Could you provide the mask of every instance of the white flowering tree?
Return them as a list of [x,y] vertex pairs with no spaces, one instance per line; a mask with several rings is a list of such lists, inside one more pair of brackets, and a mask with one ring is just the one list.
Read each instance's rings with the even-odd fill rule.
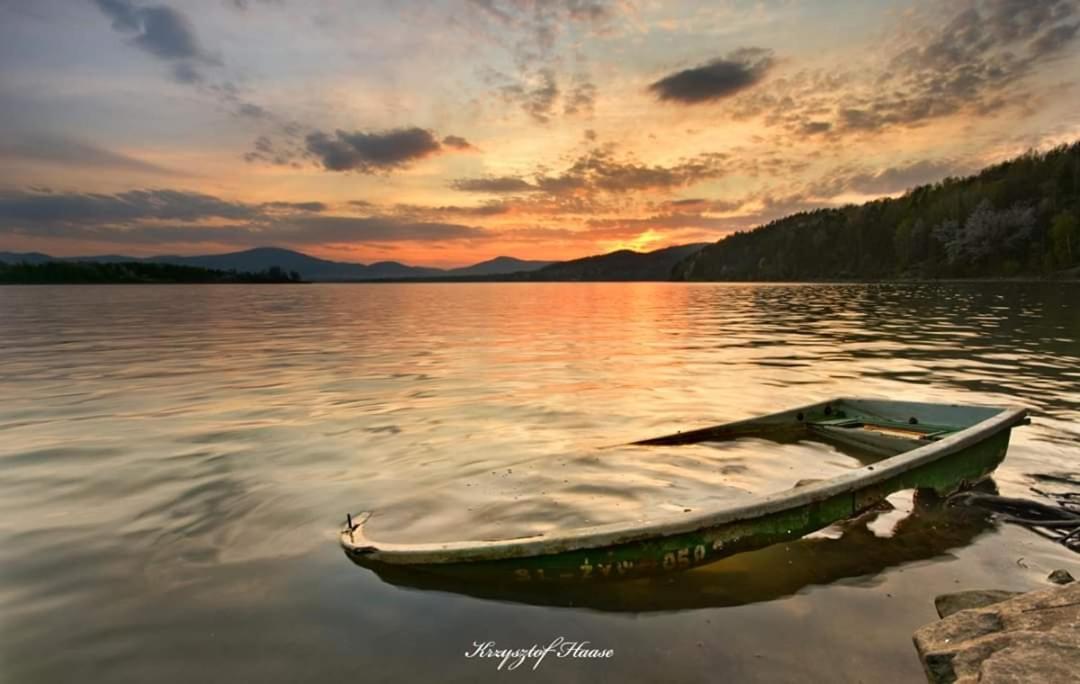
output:
[[963,223],[953,220],[945,220],[934,229],[934,236],[943,246],[949,264],[975,264],[983,262],[1001,252],[1006,252],[1032,237],[1036,222],[1036,213],[1033,207],[1017,204],[1002,210],[995,209],[988,199],[984,199]]

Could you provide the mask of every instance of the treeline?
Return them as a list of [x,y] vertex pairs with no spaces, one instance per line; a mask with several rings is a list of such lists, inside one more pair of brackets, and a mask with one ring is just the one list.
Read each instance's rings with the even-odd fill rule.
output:
[[42,263],[0,263],[0,284],[67,284],[198,283],[286,283],[303,282],[297,271],[287,272],[276,266],[260,272],[248,272],[226,271],[160,263],[134,262],[82,262],[50,261]]
[[1031,152],[966,178],[948,178],[936,184],[914,188],[899,198],[794,214],[749,231],[736,233],[686,258],[672,270],[676,280],[792,280],[1048,276],[1080,267],[1080,141],[1041,153]]

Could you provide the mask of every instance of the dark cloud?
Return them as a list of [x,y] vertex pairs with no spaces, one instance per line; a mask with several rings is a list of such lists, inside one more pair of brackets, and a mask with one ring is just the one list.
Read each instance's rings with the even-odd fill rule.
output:
[[[587,224],[590,228],[604,230],[610,237],[638,234],[646,230],[679,230],[696,228],[701,229],[722,229],[729,228],[737,222],[730,218],[719,218],[706,216],[696,212],[676,212],[672,213],[661,214],[640,218],[614,218],[592,219],[588,220]],[[597,232],[591,231],[594,236]]]
[[831,197],[848,192],[852,192],[869,195],[889,195],[903,192],[918,186],[934,183],[950,176],[962,176],[975,170],[976,165],[953,159],[939,159],[937,160],[921,160],[877,169],[857,168],[846,168],[836,169],[820,178],[806,188],[804,194],[817,197]]
[[448,135],[443,138],[442,143],[445,146],[460,150],[466,150],[473,149],[473,147],[464,137],[453,135]]
[[[486,33],[488,38],[507,49],[511,56],[514,68],[505,73],[486,68],[481,71],[481,77],[503,101],[518,106],[537,123],[547,123],[560,112],[569,115],[591,112],[597,89],[589,79],[586,66],[576,43],[581,40],[580,31],[602,33],[608,30],[613,19],[617,16],[620,3],[614,0],[471,0],[467,5],[480,12],[467,12],[464,18],[472,30]],[[566,57],[573,49],[575,53],[575,76],[570,80],[561,73]]]
[[172,78],[179,83],[188,84],[197,84],[203,82],[204,78],[203,74],[196,66],[189,62],[179,62],[172,67]]
[[564,106],[564,113],[568,115],[572,115],[580,113],[587,114],[591,114],[594,109],[597,90],[595,85],[587,81],[576,84],[565,99]]
[[278,210],[308,212],[318,213],[326,211],[328,207],[325,203],[319,202],[296,202],[274,201],[264,203],[260,206],[272,210]]
[[488,237],[488,232],[480,228],[452,223],[403,221],[397,218],[380,216],[364,217],[313,216],[297,218],[290,217],[264,224],[200,225],[148,225],[135,228],[116,228],[112,226],[39,224],[27,227],[0,226],[0,234],[6,232],[28,237],[43,237],[124,244],[226,244],[244,247],[272,245],[301,247],[339,243],[447,242]]
[[209,58],[197,40],[193,26],[184,14],[170,7],[163,5],[139,6],[127,0],[94,0],[99,8],[114,21],[112,25],[115,30],[127,33],[134,33],[134,43],[149,53],[165,60],[200,60]]
[[487,237],[487,231],[481,228],[458,224],[430,221],[412,221],[386,216],[353,217],[333,216],[312,216],[297,220],[290,220],[270,230],[279,235],[281,240],[303,240],[305,244],[316,244],[324,242],[404,242],[449,241]]
[[537,225],[519,228],[500,234],[501,239],[508,241],[523,243],[542,243],[592,241],[592,236],[586,231]]
[[721,177],[728,172],[728,158],[721,154],[703,154],[668,165],[650,165],[616,155],[611,145],[585,152],[556,174],[540,168],[532,176],[532,180],[519,176],[514,176],[458,179],[450,185],[460,191],[515,195],[507,204],[515,213],[545,215],[592,214],[612,212],[621,213],[627,209],[627,193],[644,191],[666,193],[707,180]]
[[261,106],[248,102],[241,102],[237,108],[236,113],[241,116],[257,119],[265,119],[270,116],[269,112]]
[[150,53],[167,60],[182,59],[197,59],[203,57],[203,52],[196,39],[193,27],[187,18],[178,11],[166,6],[152,6],[138,10],[142,31],[135,38],[135,43]]
[[529,87],[521,90],[520,97],[522,108],[535,120],[540,123],[545,123],[549,121],[556,102],[560,94],[553,69],[542,69],[538,74],[537,80]]
[[522,178],[513,176],[504,176],[502,177],[490,177],[458,179],[452,182],[451,187],[457,190],[468,192],[493,193],[513,193],[533,191],[539,189]]
[[945,4],[920,25],[915,23],[900,48],[890,55],[881,69],[841,72],[801,71],[787,77],[771,78],[766,85],[738,95],[731,104],[734,118],[762,117],[766,124],[783,127],[795,136],[820,135],[835,139],[850,134],[871,134],[891,129],[921,126],[936,119],[963,113],[979,117],[991,116],[1007,107],[1026,107],[1033,97],[1027,79],[1039,66],[1065,56],[1078,35],[1080,0],[974,0],[957,10],[955,4]]
[[801,124],[801,132],[806,135],[814,135],[829,132],[832,128],[832,124],[827,121],[807,121]]
[[565,0],[564,4],[569,17],[578,21],[599,22],[607,21],[613,15],[612,3],[599,0]]
[[417,219],[430,220],[434,218],[441,218],[451,216],[469,216],[474,217],[495,216],[509,213],[513,209],[509,202],[493,201],[477,206],[443,205],[437,206],[402,204],[395,205],[394,210],[395,215]]
[[556,43],[562,34],[580,25],[586,26],[595,31],[603,31],[616,14],[615,8],[618,3],[608,0],[469,0],[469,6],[481,10],[481,15],[495,20],[497,35],[505,36],[506,42],[514,48],[516,59],[520,62],[541,60],[552,52]]
[[139,31],[141,26],[141,20],[138,15],[138,9],[127,0],[94,0],[100,9],[113,20],[113,29],[120,31]]
[[182,12],[165,5],[139,5],[128,0],[94,0],[97,5],[112,21],[112,27],[119,32],[133,34],[133,44],[155,57],[172,63],[172,77],[178,82],[188,84],[202,83],[204,77],[198,65],[221,64],[219,60],[203,49],[198,40],[192,23]]
[[511,204],[503,202],[492,202],[482,205],[473,207],[447,206],[437,207],[438,211],[451,215],[478,216],[490,216],[503,215],[511,212],[512,208]]
[[948,176],[960,176],[972,171],[973,167],[950,160],[939,160],[933,161],[923,160],[905,165],[893,166],[873,172],[856,174],[847,179],[847,184],[851,189],[868,194],[890,194],[906,191],[918,186],[939,181]]
[[[375,215],[360,217],[323,215],[326,205],[319,202],[271,202],[258,205],[232,202],[207,195],[174,190],[137,190],[118,194],[56,193],[13,191],[0,193],[0,232],[25,236],[113,242],[117,244],[192,243],[232,244],[248,246],[272,244],[305,245],[352,242],[400,242],[447,241],[482,238],[489,235],[484,229],[450,222],[417,220],[395,216]],[[234,222],[227,225],[217,225],[223,220]]]
[[0,193],[0,221],[26,225],[43,224],[82,225],[101,225],[124,224],[146,220],[198,221],[208,219],[253,219],[259,214],[253,207],[240,203],[226,201],[204,194],[173,190],[134,190],[117,194],[63,193],[44,194],[16,191]]
[[[1077,13],[1078,5],[1075,0],[981,0],[960,11],[937,30],[929,33],[923,43],[914,45],[901,53],[894,61],[894,66],[928,70],[937,73],[949,73],[957,69],[975,72],[998,69],[1004,70],[999,76],[1007,76],[1010,70],[1022,67],[1031,60],[1059,50],[1076,32],[1075,25],[1061,23]],[[996,74],[987,73],[983,76],[991,77]]]
[[587,152],[574,161],[564,172],[554,176],[542,175],[537,177],[536,185],[549,193],[556,194],[581,190],[596,190],[610,192],[625,192],[635,190],[670,189],[692,185],[701,181],[718,177],[726,172],[724,165],[727,156],[720,154],[702,154],[670,166],[642,164],[632,160],[618,160],[611,149],[603,148]]
[[978,165],[967,160],[946,158],[935,160],[921,160],[880,168],[853,165],[835,168],[804,184],[764,189],[731,201],[711,200],[707,206],[692,206],[695,211],[728,213],[747,207],[754,208],[750,213],[741,212],[727,219],[732,225],[740,228],[758,225],[795,213],[836,206],[843,201],[842,197],[851,193],[878,196],[899,194],[919,186],[935,183],[949,177],[963,176],[975,170]]
[[834,205],[817,197],[809,196],[797,191],[783,194],[776,194],[767,192],[757,198],[761,207],[759,211],[740,218],[740,220],[748,225],[759,225],[786,216],[797,213],[814,210]]
[[107,168],[129,171],[145,172],[163,175],[181,175],[176,171],[120,153],[104,149],[85,142],[50,134],[32,133],[30,134],[16,134],[5,140],[0,140],[0,159],[13,159],[52,163],[57,165],[87,168]]
[[493,17],[504,24],[510,24],[513,20],[513,16],[510,9],[503,9],[496,0],[469,0],[469,4],[480,9],[485,13]]
[[368,174],[400,168],[420,159],[434,155],[442,151],[444,147],[430,131],[416,127],[368,133],[337,130],[333,135],[318,131],[308,134],[305,139],[307,151],[317,159],[325,169],[336,171],[355,171]]
[[1075,38],[1080,27],[1080,23],[1075,23],[1071,24],[1064,24],[1052,28],[1048,30],[1036,39],[1032,44],[1032,52],[1039,55],[1056,53]]
[[[590,217],[641,211],[665,211],[673,213],[682,209],[658,200],[681,188],[689,187],[703,181],[722,177],[736,166],[733,159],[721,154],[702,154],[667,165],[644,164],[633,158],[616,155],[616,146],[609,144],[581,154],[558,172],[541,167],[526,176],[487,177],[459,179],[450,185],[457,190],[508,195],[499,208],[489,207],[485,211],[522,215],[571,217],[579,215],[583,221]],[[712,211],[721,209],[706,206],[693,209]],[[637,197],[636,193],[646,193],[646,197]]]
[[[254,143],[254,152],[248,153],[254,157],[256,155],[264,155],[268,157],[274,153],[274,148],[273,141],[267,136],[259,136]],[[249,161],[253,161],[254,159],[249,159]]]
[[813,153],[807,154],[792,155],[784,151],[774,149],[766,150],[748,150],[744,148],[734,148],[732,152],[730,163],[733,171],[755,178],[763,177],[788,178],[800,174],[810,167]]
[[660,99],[684,104],[696,104],[726,98],[755,84],[762,80],[774,63],[772,50],[759,48],[743,48],[701,66],[680,71],[665,77],[651,84],[648,89]]
[[[224,108],[237,117],[273,124],[287,137],[295,137],[301,126],[296,122],[283,119],[264,107],[248,100],[246,91],[231,80],[222,80],[218,82],[205,85],[201,90],[214,96]],[[196,80],[192,83],[202,84],[203,80],[201,73],[195,71]],[[178,65],[174,71],[187,67],[187,62]]]
[[284,0],[226,0],[226,4],[239,11],[246,11],[257,5],[260,6],[284,6]]
[[560,113],[566,116],[591,115],[596,102],[596,87],[583,72],[572,78],[568,86],[559,85],[562,79],[554,65],[545,64],[533,69],[524,68],[514,76],[489,68],[481,69],[480,77],[498,96],[505,103],[519,107],[533,120],[539,123],[548,123]]

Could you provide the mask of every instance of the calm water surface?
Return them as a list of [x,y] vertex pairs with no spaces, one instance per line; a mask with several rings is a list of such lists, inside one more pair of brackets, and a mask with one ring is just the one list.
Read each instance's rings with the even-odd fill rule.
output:
[[[1079,569],[1076,556],[1023,530],[999,525],[979,515],[896,498],[897,512],[678,574],[603,587],[519,591],[380,576],[351,564],[337,546],[336,532],[346,511],[376,509],[372,534],[397,539],[493,538],[574,525],[660,516],[840,472],[858,463],[841,453],[811,444],[699,446],[673,450],[609,448],[626,441],[745,417],[840,395],[979,403],[1020,403],[1033,408],[1034,425],[1018,429],[994,484],[1007,495],[1031,496],[1032,473],[1080,472],[1080,287],[1075,284],[889,285],[496,284],[0,287],[0,680],[16,682],[91,681],[507,681],[921,681],[910,632],[934,618],[933,594],[972,587],[1036,588],[1052,568]],[[537,671],[496,672],[496,661],[464,658],[474,640],[515,648],[548,643],[558,636],[616,650],[612,660],[545,660]]]

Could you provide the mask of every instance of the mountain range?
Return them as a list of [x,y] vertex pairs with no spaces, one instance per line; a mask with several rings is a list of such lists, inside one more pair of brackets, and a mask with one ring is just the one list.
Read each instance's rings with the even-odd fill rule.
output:
[[296,271],[302,279],[310,281],[405,281],[409,280],[442,281],[462,280],[475,281],[602,281],[669,280],[676,264],[706,246],[702,243],[671,247],[644,253],[624,250],[561,262],[526,260],[502,256],[465,267],[450,269],[411,266],[391,261],[365,264],[324,260],[291,250],[273,247],[261,247],[233,253],[191,256],[166,255],[140,258],[122,255],[105,255],[70,257],[55,257],[37,252],[26,253],[0,252],[0,263],[92,262],[97,263],[156,263],[218,270],[257,273],[277,267],[287,272]]
[[168,264],[238,272],[261,272],[276,266],[287,272],[296,271],[307,281],[334,281],[485,276],[531,271],[545,267],[554,262],[524,260],[502,256],[465,267],[450,269],[410,266],[392,260],[367,264],[325,260],[287,249],[272,247],[260,247],[242,251],[222,254],[189,256],[165,255],[140,258],[122,255],[106,255],[67,257],[56,257],[36,252],[24,253],[0,252],[0,262],[37,264],[52,261],[111,263],[127,262]]

